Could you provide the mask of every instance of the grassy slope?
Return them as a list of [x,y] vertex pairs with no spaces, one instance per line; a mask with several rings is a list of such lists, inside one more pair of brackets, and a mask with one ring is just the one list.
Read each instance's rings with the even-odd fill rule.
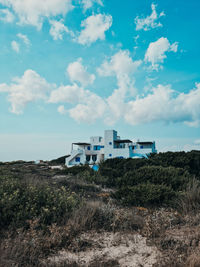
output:
[[[149,160],[131,160],[115,159],[107,161],[101,164],[99,172],[94,172],[86,166],[60,170],[50,170],[48,163],[41,165],[36,165],[32,163],[18,162],[0,165],[0,207],[1,241],[0,250],[1,260],[0,266],[51,266],[81,266],[77,261],[70,263],[67,259],[56,263],[47,263],[47,257],[54,254],[63,249],[69,252],[78,252],[90,251],[91,247],[95,248],[96,241],[83,237],[83,233],[103,231],[110,233],[121,233],[125,236],[139,234],[147,239],[147,243],[152,246],[156,246],[162,254],[157,260],[156,266],[199,266],[200,260],[199,256],[200,233],[199,229],[200,207],[200,152],[195,151],[188,153],[175,153],[169,152],[151,156]],[[120,259],[110,259],[103,256],[92,262],[87,266],[119,266]]]

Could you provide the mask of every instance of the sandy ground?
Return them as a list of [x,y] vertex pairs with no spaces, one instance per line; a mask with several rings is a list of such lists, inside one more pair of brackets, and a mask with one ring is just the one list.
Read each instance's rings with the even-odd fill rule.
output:
[[[83,234],[75,241],[80,244],[86,244],[78,251],[68,251],[64,250],[60,251],[57,255],[48,259],[51,262],[61,263],[66,261],[72,262],[76,262],[80,266],[88,267],[92,262],[98,259],[104,262],[111,260],[118,260],[119,266],[126,267],[149,267],[156,263],[156,259],[159,253],[156,247],[146,246],[146,238],[138,234],[128,233],[112,233],[108,232],[98,233],[92,231]],[[73,243],[73,248],[75,245]]]

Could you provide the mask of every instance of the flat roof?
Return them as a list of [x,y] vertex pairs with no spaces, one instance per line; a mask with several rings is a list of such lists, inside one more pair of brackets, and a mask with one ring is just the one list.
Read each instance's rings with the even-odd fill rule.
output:
[[128,139],[125,139],[121,140],[114,140],[115,143],[132,143],[132,141]]
[[76,143],[72,143],[75,145],[92,145],[89,143],[83,142],[80,142]]
[[140,142],[140,141],[136,143],[141,144],[153,144],[153,142],[149,141]]

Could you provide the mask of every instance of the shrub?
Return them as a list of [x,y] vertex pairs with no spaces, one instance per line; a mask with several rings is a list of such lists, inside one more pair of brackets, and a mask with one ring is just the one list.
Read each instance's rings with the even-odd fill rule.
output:
[[187,214],[187,213],[196,212],[200,210],[200,183],[198,180],[194,179],[193,180],[189,182],[187,188],[182,194],[179,201],[179,204],[181,211]]
[[189,173],[184,170],[184,169],[172,167],[152,166],[144,166],[140,168],[132,171],[127,172],[124,176],[118,179],[118,186],[120,187],[126,185],[127,185],[131,186],[149,182],[149,183],[158,184],[163,184],[169,186],[171,186],[175,191],[183,189],[189,181],[190,177]]
[[39,218],[41,225],[47,225],[55,222],[57,223],[61,223],[68,218],[68,216],[79,203],[78,199],[76,195],[69,192],[63,187],[60,188],[52,187],[46,183],[40,185],[26,184],[19,180],[13,178],[7,177],[0,177],[0,227],[2,228],[10,226],[23,226],[27,220]]
[[184,266],[191,267],[199,267],[200,265],[200,254],[199,256],[200,252],[199,249],[197,250],[191,254],[188,258],[186,262],[186,265]]
[[112,195],[119,200],[120,200],[121,204],[139,206],[137,205],[148,206],[155,205],[159,206],[164,204],[171,205],[173,204],[173,200],[176,196],[176,194],[172,189],[172,188],[165,185],[157,185],[148,183],[146,184],[139,184],[135,186],[129,186],[120,188],[117,192]]
[[64,170],[59,171],[59,174],[61,174],[65,175],[70,174],[74,175],[81,174],[81,173],[86,171],[90,173],[91,175],[94,171],[87,165],[77,165],[79,166],[74,166],[69,168],[65,168]]
[[80,208],[73,213],[73,215],[70,220],[69,224],[71,224],[74,231],[85,231],[93,229],[100,230],[98,229],[112,230],[112,224],[114,217],[114,207],[108,204],[108,205],[105,204],[99,201],[89,201],[91,202],[83,203],[84,204],[80,206]]
[[188,170],[188,172],[195,175],[200,178],[200,151],[192,151],[190,152],[169,152],[156,154],[152,154],[148,160],[150,165],[159,165],[164,167],[171,166],[178,168],[183,168],[186,170]]

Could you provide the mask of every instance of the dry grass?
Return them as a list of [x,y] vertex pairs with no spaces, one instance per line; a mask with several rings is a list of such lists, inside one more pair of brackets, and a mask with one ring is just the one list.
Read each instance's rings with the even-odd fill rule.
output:
[[199,249],[197,250],[189,256],[186,262],[186,266],[189,267],[200,267],[200,251]]
[[[91,245],[86,242],[76,242],[77,238],[76,237],[82,233],[90,230],[101,231],[129,231],[141,229],[144,224],[143,218],[135,213],[133,210],[117,209],[114,205],[100,201],[88,201],[77,210],[76,210],[68,220],[65,225],[59,226],[55,224],[49,226],[42,230],[38,226],[38,220],[28,222],[29,227],[27,230],[23,229],[20,229],[16,232],[9,232],[6,238],[1,239],[0,249],[1,261],[0,266],[45,266],[44,259],[60,250],[64,248],[73,251],[83,250],[89,247]],[[101,261],[94,262],[92,266],[111,266],[111,262],[107,263],[103,262],[101,258]],[[75,263],[66,262],[64,266],[76,266]]]
[[93,229],[99,230],[101,229],[108,230],[112,230],[111,226],[114,214],[115,207],[111,205],[107,204],[107,205],[100,201],[90,201],[85,203],[79,208],[81,209],[76,210],[73,215],[69,221],[69,225],[77,232],[90,230]]
[[71,239],[71,235],[68,227],[60,226],[53,225],[47,228],[46,231],[40,230],[37,229],[38,225],[38,221],[29,221],[30,229],[27,230],[20,229],[15,233],[9,233],[7,238],[1,240],[0,249],[1,261],[0,266],[40,266],[41,260],[42,259],[51,253],[56,251],[61,248],[68,245],[68,243]]
[[195,213],[198,211],[200,211],[200,181],[194,178],[188,185],[187,189],[186,190],[180,200],[179,207],[180,205],[180,209],[184,214],[188,214]]

